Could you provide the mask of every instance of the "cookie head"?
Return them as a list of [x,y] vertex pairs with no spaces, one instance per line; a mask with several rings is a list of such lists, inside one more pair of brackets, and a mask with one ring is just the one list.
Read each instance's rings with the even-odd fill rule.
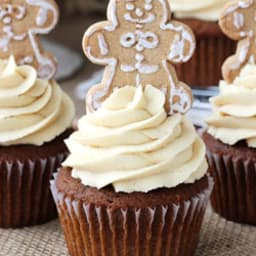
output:
[[127,23],[131,24],[136,27],[138,28],[146,25],[153,24],[159,24],[163,18],[163,5],[158,1],[154,1],[150,0],[136,1],[129,0],[125,0],[123,1],[119,1],[117,4],[117,12],[118,12],[117,16],[119,21],[124,25]]
[[232,1],[225,6],[220,18],[219,23],[222,30],[227,36],[234,40],[238,40],[238,44],[236,54],[228,58],[225,62],[222,69],[224,78],[228,83],[232,83],[235,78],[239,75],[243,67],[247,64],[256,64],[256,0],[240,0],[238,1]]
[[57,23],[58,19],[58,9],[55,2],[52,0],[3,0],[0,4],[0,58],[7,58],[11,55],[14,56],[18,64],[26,64],[33,65],[38,70],[39,78],[50,79],[54,76],[56,70],[56,63],[54,58],[49,53],[45,52],[39,40],[38,34],[46,34],[52,30]]
[[229,37],[234,40],[238,40],[255,35],[256,31],[256,8],[255,10],[256,5],[254,0],[242,0],[234,2],[232,1],[226,5],[220,17],[219,24],[223,32]]

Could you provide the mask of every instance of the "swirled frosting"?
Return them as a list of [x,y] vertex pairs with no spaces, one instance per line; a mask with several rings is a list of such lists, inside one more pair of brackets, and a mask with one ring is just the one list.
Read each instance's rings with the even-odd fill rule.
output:
[[209,127],[208,132],[217,139],[221,140],[224,144],[233,145],[242,140],[246,140],[249,147],[256,148],[256,77],[256,65],[246,65],[238,77],[234,80],[233,84],[228,84],[224,81],[221,81],[220,86],[220,95],[212,99],[211,102],[213,106],[213,114],[207,121]]
[[13,57],[8,60],[0,60],[0,144],[5,146],[9,145],[30,144],[39,146],[52,140],[70,127],[74,114],[74,107],[72,102],[68,96],[60,89],[56,82],[37,79],[37,72],[33,67],[24,65],[22,66],[17,66]]
[[112,184],[116,191],[129,193],[137,191],[144,192],[164,187],[171,188],[183,183],[192,183],[206,175],[207,165],[205,157],[205,147],[201,140],[197,134],[193,125],[185,116],[178,114],[168,117],[164,108],[165,100],[165,95],[159,90],[151,86],[147,86],[144,90],[140,87],[136,88],[131,86],[127,86],[120,89],[115,90],[109,98],[105,101],[100,109],[81,118],[79,122],[79,129],[66,142],[71,154],[63,165],[73,169],[72,174],[73,178],[79,178],[84,185],[88,185],[99,189]]
[[194,18],[202,20],[211,21],[217,21],[219,18],[221,11],[226,3],[230,1],[231,0],[177,0],[170,0],[170,2],[171,8],[177,18]]

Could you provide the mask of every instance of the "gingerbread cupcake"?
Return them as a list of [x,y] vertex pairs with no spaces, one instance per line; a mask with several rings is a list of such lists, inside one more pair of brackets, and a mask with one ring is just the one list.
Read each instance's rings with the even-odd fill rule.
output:
[[109,256],[116,255],[194,255],[204,214],[213,185],[212,180],[207,174],[206,150],[192,123],[185,115],[192,103],[191,91],[186,85],[178,80],[172,64],[188,61],[195,49],[194,36],[188,27],[171,19],[168,1],[151,1],[147,0],[127,1],[112,0],[109,5],[107,21],[94,25],[86,32],[83,43],[84,49],[88,58],[96,63],[107,65],[102,83],[92,88],[87,97],[88,114],[79,120],[78,131],[72,134],[66,143],[71,153],[63,165],[52,184],[52,190],[58,210],[61,223],[71,256],[84,255],[88,256],[103,255]]
[[255,62],[256,58],[255,35],[255,18],[256,0],[245,0],[243,1],[238,1],[228,4],[222,13],[220,20],[220,25],[223,31],[231,38],[239,41],[236,54],[227,59],[223,66],[223,75],[225,80],[220,82],[220,95],[211,100],[213,107],[213,114],[207,121],[209,126],[208,131],[204,133],[203,137],[208,149],[208,156],[210,167],[210,171],[215,180],[215,186],[212,198],[212,203],[214,210],[229,220],[256,225],[256,193],[255,189],[256,179],[256,169],[255,165],[256,161],[256,112],[255,108],[256,86],[256,66]]
[[0,36],[1,40],[0,49],[0,178],[0,228],[20,227],[42,223],[56,217],[56,209],[49,188],[49,183],[53,173],[60,165],[67,155],[67,149],[63,141],[71,134],[71,123],[74,116],[74,106],[70,99],[52,78],[56,70],[56,60],[43,50],[37,37],[37,33],[46,33],[54,27],[58,19],[58,9],[52,0],[45,1],[17,1],[0,3]]

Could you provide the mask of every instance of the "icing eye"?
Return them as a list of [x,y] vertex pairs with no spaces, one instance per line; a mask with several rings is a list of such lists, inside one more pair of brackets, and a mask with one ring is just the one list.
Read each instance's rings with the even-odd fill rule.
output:
[[133,4],[129,3],[127,4],[126,5],[126,9],[130,11],[132,11],[136,8],[135,7]]
[[132,47],[136,42],[136,38],[134,34],[132,33],[126,33],[128,34],[124,34],[121,38],[120,42],[123,47],[128,48]]

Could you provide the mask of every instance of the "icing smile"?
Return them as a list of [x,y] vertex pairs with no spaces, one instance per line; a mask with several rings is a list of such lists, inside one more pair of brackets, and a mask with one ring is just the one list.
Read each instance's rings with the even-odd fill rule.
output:
[[125,19],[129,22],[141,24],[145,24],[154,22],[156,17],[153,13],[149,13],[145,18],[141,18],[137,16],[136,18],[132,17],[131,13],[126,13],[124,16]]

